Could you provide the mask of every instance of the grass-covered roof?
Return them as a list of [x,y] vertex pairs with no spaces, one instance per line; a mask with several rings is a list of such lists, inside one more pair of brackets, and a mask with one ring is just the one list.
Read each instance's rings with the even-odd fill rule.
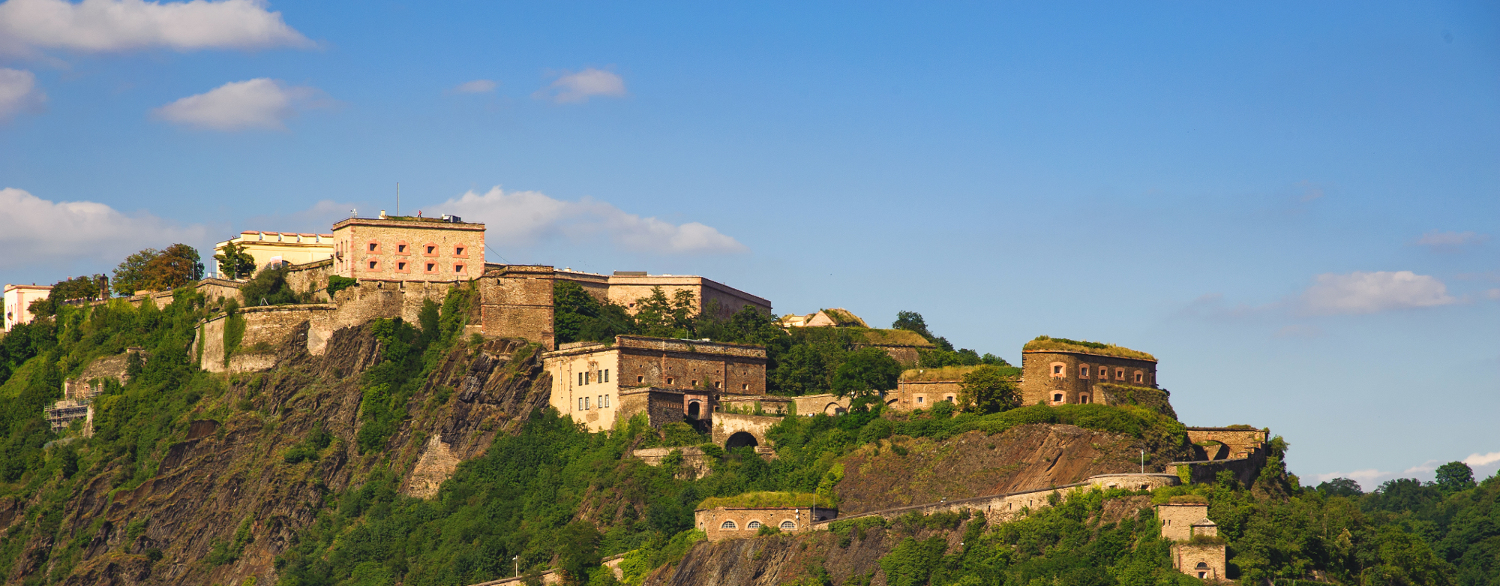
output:
[[1027,342],[1023,347],[1023,351],[1048,351],[1075,352],[1134,359],[1156,361],[1153,355],[1147,353],[1112,344],[1049,337],[1044,335]]
[[775,508],[808,507],[815,506],[829,508],[835,506],[825,498],[820,498],[812,493],[780,492],[776,491],[745,492],[739,495],[724,497],[711,497],[706,499],[699,504],[698,509],[708,509],[720,507],[737,508]]

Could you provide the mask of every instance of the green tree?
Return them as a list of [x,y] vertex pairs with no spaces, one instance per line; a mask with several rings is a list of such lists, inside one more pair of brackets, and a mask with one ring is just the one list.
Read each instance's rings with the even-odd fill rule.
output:
[[616,335],[636,333],[636,322],[621,305],[596,299],[577,283],[568,281],[556,281],[554,285],[554,335],[557,344],[581,341],[611,342]]
[[1354,497],[1362,496],[1363,492],[1362,487],[1354,480],[1346,478],[1336,478],[1319,484],[1316,488],[1317,491],[1327,496]]
[[240,290],[241,297],[245,306],[249,307],[267,305],[295,304],[299,301],[297,294],[287,282],[286,277],[289,271],[288,265],[282,263],[270,265],[256,274],[254,278],[243,285]]
[[177,243],[170,246],[150,261],[146,268],[149,278],[148,282],[151,288],[161,290],[176,288],[203,279],[204,269],[198,251],[189,245]]
[[867,396],[896,388],[902,368],[900,364],[886,352],[878,348],[862,348],[849,354],[846,360],[838,366],[833,375],[833,391],[840,396]]
[[689,290],[679,290],[669,299],[660,287],[654,287],[651,294],[637,300],[635,320],[640,334],[648,336],[670,338],[682,338],[691,337],[694,333],[694,320],[696,313],[695,295]]
[[1440,466],[1436,471],[1435,484],[1444,494],[1450,494],[1472,488],[1476,486],[1472,470],[1466,463],[1455,461]]
[[892,329],[901,329],[915,332],[934,344],[942,351],[953,352],[954,347],[946,338],[937,336],[931,332],[920,313],[909,311],[899,311],[897,318],[892,325]]
[[147,248],[128,256],[113,272],[114,291],[122,295],[132,295],[139,290],[166,290],[182,286],[202,279],[204,269],[196,248],[179,243],[162,250]]
[[218,262],[222,276],[226,275],[232,279],[242,279],[250,277],[256,270],[256,262],[253,256],[244,250],[244,246],[230,241],[225,246],[222,253],[216,254],[213,258]]
[[994,413],[1016,407],[1019,403],[1019,392],[1015,382],[1011,380],[1001,368],[993,365],[982,365],[963,376],[960,388],[959,403],[966,410],[973,410],[979,413]]
[[127,296],[132,295],[137,291],[149,288],[149,277],[147,268],[150,263],[162,253],[158,250],[153,248],[147,248],[126,257],[113,271],[113,286],[117,294]]

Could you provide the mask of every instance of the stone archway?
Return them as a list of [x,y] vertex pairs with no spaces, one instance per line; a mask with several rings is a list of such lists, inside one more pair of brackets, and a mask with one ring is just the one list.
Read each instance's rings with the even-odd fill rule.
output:
[[759,443],[754,435],[745,431],[740,431],[728,436],[724,448],[729,449],[744,447],[757,447]]

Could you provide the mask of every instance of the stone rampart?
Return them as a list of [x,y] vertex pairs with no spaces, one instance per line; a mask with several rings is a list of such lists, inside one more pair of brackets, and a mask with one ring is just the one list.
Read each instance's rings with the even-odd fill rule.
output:
[[298,293],[312,293],[314,302],[329,302],[330,298],[327,293],[328,277],[334,274],[334,259],[326,259],[289,267],[286,277],[286,281],[289,288]]
[[1268,439],[1269,431],[1260,429],[1189,427],[1187,431],[1189,441],[1194,444],[1203,444],[1209,442],[1216,442],[1227,447],[1227,458],[1233,459],[1250,457],[1254,452],[1264,449],[1265,444]]
[[1254,482],[1265,463],[1265,451],[1259,450],[1247,457],[1221,460],[1186,462],[1173,462],[1167,465],[1167,469],[1189,483],[1195,484],[1216,482],[1220,471],[1229,471],[1242,486],[1249,486]]
[[718,396],[717,401],[720,412],[754,414],[758,412],[767,415],[784,415],[791,412],[792,398],[772,395],[748,395],[724,393]]
[[711,473],[710,458],[697,446],[646,448],[633,450],[632,455],[651,466],[660,466],[666,458],[675,452],[679,452],[682,458],[678,476],[684,479],[700,479]]
[[1149,387],[1157,387],[1156,361],[1059,350],[1029,350],[1022,353],[1022,380],[1020,386],[1022,405],[1044,404],[1048,405],[1102,403],[1106,401],[1094,387],[1098,382]]
[[884,398],[888,408],[904,412],[919,409],[929,410],[938,402],[947,401],[956,403],[961,387],[961,381],[956,380],[940,381],[914,380],[901,380],[896,390],[886,392]]
[[851,397],[840,397],[836,395],[824,393],[826,394],[807,395],[792,397],[797,415],[809,417],[820,413],[830,416],[842,415],[848,412],[852,399]]
[[1206,543],[1202,544],[1176,543],[1171,546],[1173,568],[1204,581],[1218,582],[1226,576],[1227,545],[1222,543]]
[[[997,523],[1012,520],[1026,511],[1051,505],[1051,498],[1054,493],[1060,498],[1064,498],[1073,491],[1116,488],[1126,490],[1151,490],[1180,484],[1180,480],[1173,475],[1148,473],[1144,474],[1114,474],[1091,477],[1083,482],[1048,488],[893,508],[843,518],[839,520],[878,516],[891,520],[913,512],[925,515],[942,512],[958,513],[967,510],[973,513],[985,514],[988,523]],[[827,529],[830,522],[818,523],[816,528]]]
[[482,335],[487,338],[520,338],[542,343],[547,350],[554,350],[553,313],[553,291],[555,271],[549,266],[505,265],[486,265],[486,270],[478,282],[480,297],[480,319]]
[[[200,367],[209,372],[242,372],[267,370],[275,366],[277,353],[299,330],[315,321],[327,322],[327,316],[338,309],[328,304],[311,305],[286,305],[240,308],[235,316],[220,315],[201,323],[198,338],[195,342],[195,352],[201,352]],[[232,320],[243,321],[244,331],[239,343],[232,349],[226,349],[226,332]],[[308,346],[313,345],[310,326]],[[326,336],[321,343],[326,345]]]
[[198,281],[197,290],[204,295],[206,302],[212,303],[220,299],[239,299],[240,295],[241,282],[217,278],[209,278]]
[[695,527],[705,532],[708,541],[718,541],[726,539],[755,537],[763,526],[776,528],[783,533],[798,533],[812,530],[816,523],[830,520],[837,516],[837,510],[811,506],[807,507],[722,507],[695,510]]
[[764,433],[771,427],[782,421],[782,417],[747,415],[720,412],[713,414],[712,438],[714,443],[725,447],[762,446],[770,446]]

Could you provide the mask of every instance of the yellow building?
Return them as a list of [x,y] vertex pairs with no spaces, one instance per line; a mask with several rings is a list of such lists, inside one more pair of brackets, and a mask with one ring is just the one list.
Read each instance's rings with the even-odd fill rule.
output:
[[[216,244],[215,255],[222,254],[225,247],[231,243],[241,246],[244,252],[249,253],[254,259],[258,270],[273,262],[285,262],[296,265],[333,258],[335,251],[332,234],[286,233],[276,232],[244,231],[239,237]],[[216,271],[219,275],[224,276],[224,268],[220,265]]]

